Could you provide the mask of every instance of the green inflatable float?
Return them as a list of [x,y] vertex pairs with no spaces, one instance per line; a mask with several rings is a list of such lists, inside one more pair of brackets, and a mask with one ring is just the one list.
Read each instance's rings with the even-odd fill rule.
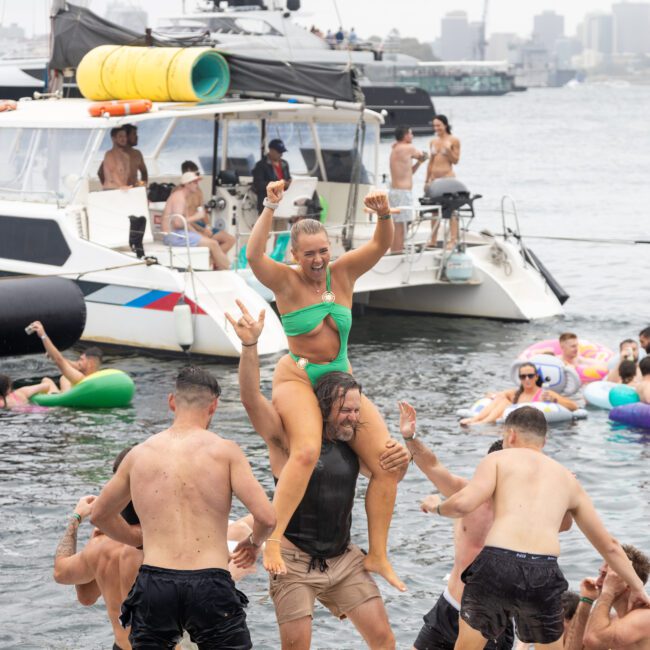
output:
[[130,376],[124,372],[116,369],[105,369],[96,372],[83,379],[68,391],[56,394],[36,394],[30,399],[34,403],[44,406],[59,406],[77,408],[112,408],[129,406],[135,391],[135,385]]

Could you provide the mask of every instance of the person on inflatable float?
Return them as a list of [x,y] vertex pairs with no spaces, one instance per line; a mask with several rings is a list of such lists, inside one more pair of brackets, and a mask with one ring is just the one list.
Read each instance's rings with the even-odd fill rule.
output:
[[[321,453],[322,415],[313,387],[323,374],[333,371],[350,372],[347,350],[347,342],[352,323],[352,298],[355,280],[374,266],[390,247],[393,237],[392,213],[386,192],[371,192],[364,198],[365,207],[378,215],[374,235],[368,243],[345,253],[330,264],[330,244],[327,232],[321,223],[313,219],[304,219],[294,224],[291,231],[292,252],[297,264],[296,268],[272,260],[265,252],[274,213],[283,197],[284,180],[268,183],[263,210],[254,227],[247,246],[247,259],[257,279],[274,293],[291,351],[277,362],[273,378],[272,401],[280,415],[289,440],[289,458],[280,475],[274,498],[277,521],[276,529],[265,545],[264,566],[272,574],[283,574],[287,571],[280,552],[280,541],[293,514],[303,498],[311,475]],[[366,496],[369,536],[369,552],[364,561],[365,569],[380,575],[401,591],[407,590],[395,573],[386,555],[387,540],[400,475],[382,469],[379,459],[390,436],[380,413],[364,394],[361,401],[360,424],[355,438],[349,444],[372,473]]]
[[28,404],[30,398],[37,393],[48,392],[50,385],[44,380],[40,383],[35,385],[25,386],[14,390],[11,378],[5,374],[0,374],[0,409],[10,409],[18,406],[22,406]]
[[40,321],[35,321],[28,327],[41,338],[47,355],[57,366],[62,374],[59,387],[50,378],[43,378],[41,382],[46,382],[49,390],[41,392],[54,393],[65,392],[88,376],[98,371],[102,365],[103,354],[100,348],[94,346],[86,349],[75,363],[66,359],[56,347],[49,337]]
[[557,403],[572,411],[578,410],[578,406],[575,402],[553,391],[542,389],[543,380],[534,364],[528,363],[523,363],[519,368],[520,387],[497,393],[492,402],[484,407],[476,416],[460,420],[461,425],[485,424],[495,422],[502,417],[506,408],[514,404],[537,402],[550,402]]

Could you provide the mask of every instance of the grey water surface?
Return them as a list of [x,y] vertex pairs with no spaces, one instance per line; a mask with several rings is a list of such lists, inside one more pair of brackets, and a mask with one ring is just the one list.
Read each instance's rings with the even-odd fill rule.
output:
[[[508,193],[516,198],[524,234],[621,239],[650,239],[649,130],[647,124],[650,88],[601,84],[524,92],[498,98],[437,98],[437,109],[448,115],[463,147],[457,176],[484,197],[478,204],[477,227],[497,228],[500,197]],[[612,347],[649,324],[650,245],[574,243],[532,239],[528,242],[571,295],[564,317],[530,324],[374,313],[355,319],[349,351],[356,373],[397,434],[396,399],[409,399],[417,408],[421,436],[453,471],[468,477],[499,431],[496,426],[462,431],[453,413],[487,390],[508,387],[510,363],[526,345],[570,329],[583,337]],[[96,649],[112,647],[111,632],[102,603],[85,609],[75,601],[74,588],[57,585],[52,580],[52,559],[68,515],[81,495],[97,492],[109,476],[114,455],[125,445],[138,442],[169,424],[166,397],[181,361],[130,355],[109,357],[106,363],[132,373],[138,388],[133,407],[98,413],[55,408],[44,413],[0,413],[0,648]],[[572,469],[588,489],[612,534],[650,553],[649,463],[650,433],[613,428],[603,411],[590,411],[588,421],[552,427],[547,453]],[[410,647],[421,625],[421,618],[439,595],[452,562],[451,523],[421,514],[418,502],[433,489],[415,468],[401,483],[390,538],[391,558],[410,591],[404,595],[380,584],[400,649]],[[206,363],[222,383],[223,395],[212,429],[242,444],[257,476],[270,493],[272,486],[265,447],[254,433],[239,402],[236,366]],[[278,634],[263,569],[239,584],[251,600],[247,614],[255,648],[279,648]],[[583,577],[596,574],[600,560],[577,530],[563,535],[561,564],[574,589]],[[345,650],[364,647],[350,622],[339,622],[319,606],[314,622],[313,648]],[[15,377],[33,376],[53,371],[43,356],[1,360],[0,369]],[[352,538],[364,547],[366,536],[363,504],[366,482],[359,482]],[[274,359],[263,362],[262,379],[269,393]],[[91,527],[85,522],[80,531],[80,544],[86,541]],[[386,164],[390,145],[381,145]],[[425,148],[426,137],[415,142]],[[424,180],[420,170],[415,186]]]

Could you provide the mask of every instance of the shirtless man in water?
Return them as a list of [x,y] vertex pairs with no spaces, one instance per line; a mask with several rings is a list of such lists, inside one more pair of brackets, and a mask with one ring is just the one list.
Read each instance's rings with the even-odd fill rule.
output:
[[[114,476],[106,485],[93,505],[92,522],[115,540],[138,547],[144,541],[144,561],[132,590],[122,607],[121,624],[131,627],[130,641],[134,647],[172,648],[180,639],[184,628],[200,647],[231,647],[245,650],[252,647],[243,607],[248,599],[235,588],[228,570],[227,526],[233,493],[237,496],[254,518],[252,534],[235,548],[234,557],[239,566],[249,566],[254,563],[261,546],[275,526],[275,513],[262,488],[256,480],[242,451],[237,445],[207,430],[218,404],[220,388],[213,376],[198,367],[186,367],[179,372],[174,393],[169,396],[169,405],[174,414],[174,421],[170,428],[153,436],[130,451]],[[135,535],[127,524],[116,516],[130,500],[137,512],[142,526],[142,536]]]
[[[86,496],[81,498],[71,517],[65,533],[57,548],[54,567],[54,579],[58,584],[75,585],[78,600],[83,605],[88,606],[94,604],[101,595],[104,600],[108,616],[112,626],[114,635],[113,650],[131,650],[127,631],[119,625],[118,619],[121,605],[132,586],[142,562],[143,552],[135,547],[116,541],[96,530],[86,545],[80,552],[76,552],[77,540],[77,531],[83,520],[89,516],[96,497]],[[128,504],[121,514],[129,525],[138,525],[139,521],[132,505]],[[115,460],[113,472],[117,470],[130,448],[121,451]]]
[[[636,609],[628,612],[627,604],[629,589],[626,583],[605,563],[601,568],[599,578],[591,581],[596,590],[592,599],[596,601],[588,621],[583,641],[586,650],[650,650],[650,609]],[[637,574],[644,584],[647,582],[650,569],[650,559],[633,546],[624,546]],[[615,617],[610,616],[612,607],[616,613]]]
[[488,455],[482,460],[468,485],[443,502],[439,497],[432,497],[428,505],[440,516],[460,518],[472,513],[487,500],[493,499],[494,522],[485,540],[485,547],[461,576],[465,586],[461,602],[459,634],[455,650],[481,650],[488,639],[497,638],[504,630],[510,618],[514,617],[518,635],[522,641],[553,650],[562,649],[563,615],[561,595],[569,587],[557,564],[560,547],[558,533],[568,512],[583,533],[605,560],[630,586],[628,602],[630,607],[650,605],[650,599],[621,546],[606,530],[588,496],[571,472],[543,454],[547,427],[543,413],[531,407],[523,407],[509,414],[505,424],[504,449]]
[[[424,189],[425,193],[430,183],[439,178],[455,177],[453,166],[459,163],[460,155],[460,140],[451,134],[451,127],[446,115],[438,114],[433,120],[433,128],[436,136],[430,141],[429,161]],[[451,217],[451,242],[455,242],[458,238],[458,217]],[[433,222],[431,237],[429,247],[435,247],[437,243],[437,235],[439,222]]]
[[122,127],[112,128],[110,135],[113,143],[112,148],[105,153],[104,159],[100,169],[103,175],[102,186],[104,190],[111,189],[126,189],[133,184],[131,182],[131,158],[128,152],[128,139],[126,130]]
[[650,405],[650,356],[646,356],[639,362],[639,368],[641,375],[641,380],[637,386],[636,389],[639,395],[640,401]]
[[[188,245],[192,247],[201,246],[209,248],[211,260],[215,270],[224,270],[231,267],[228,258],[222,249],[218,241],[200,234],[191,228],[191,224],[204,218],[203,213],[197,212],[195,195],[200,193],[199,183],[202,178],[198,172],[188,170],[181,175],[181,184],[170,195],[163,210],[161,229],[165,233],[163,241],[166,245],[176,247],[184,247]],[[187,235],[183,222],[178,216],[184,217],[188,224]]]
[[404,206],[411,206],[413,202],[412,190],[413,184],[413,175],[427,158],[426,152],[418,150],[413,144],[413,133],[409,127],[396,127],[395,132],[396,142],[393,143],[390,158],[391,188],[389,194],[389,201],[392,206],[398,206],[403,209],[392,215],[395,226],[391,252],[400,254],[404,248],[404,241],[406,224],[413,219],[413,213],[411,209],[405,209]]
[[[461,574],[473,561],[482,549],[494,518],[493,508],[491,500],[487,500],[473,512],[456,521],[454,525],[454,564],[446,587],[434,606],[424,617],[424,623],[413,646],[415,650],[453,650],[458,634],[458,622],[461,600],[464,586],[461,580]],[[400,402],[400,430],[408,450],[412,453],[415,464],[445,497],[449,497],[467,485],[469,480],[453,474],[439,461],[436,454],[416,436],[416,411],[408,402]],[[484,647],[489,650],[511,650],[514,638],[512,627],[508,627],[496,641],[489,641]],[[431,512],[430,503],[433,497],[427,497],[423,502],[421,508],[424,512]],[[502,441],[497,441],[488,449],[488,454],[502,449]]]

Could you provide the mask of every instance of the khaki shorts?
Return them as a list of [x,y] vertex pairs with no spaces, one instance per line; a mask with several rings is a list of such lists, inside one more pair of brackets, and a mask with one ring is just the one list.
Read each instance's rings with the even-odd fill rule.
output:
[[279,625],[308,616],[313,617],[314,606],[316,598],[337,617],[343,618],[352,610],[369,600],[381,596],[375,581],[363,567],[363,561],[365,556],[357,546],[351,544],[343,554],[327,560],[327,570],[321,573],[318,561],[316,567],[309,571],[311,557],[302,551],[282,549],[281,551],[287,570],[286,574],[270,578],[270,592],[275,608],[277,621]]

